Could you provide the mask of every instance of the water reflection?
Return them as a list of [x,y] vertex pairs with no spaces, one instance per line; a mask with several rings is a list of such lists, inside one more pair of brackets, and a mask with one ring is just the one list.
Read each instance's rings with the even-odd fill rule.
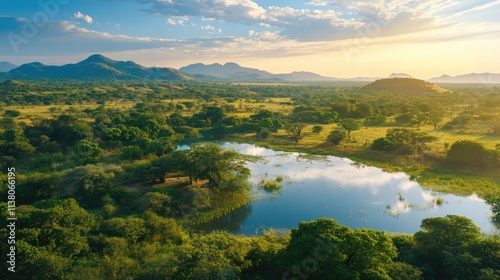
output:
[[[247,144],[225,143],[221,146],[234,149],[243,154],[262,157],[264,159],[247,163],[253,174],[249,180],[254,185],[253,194],[256,199],[250,206],[238,210],[205,226],[204,230],[226,230],[234,233],[251,234],[266,228],[285,229],[295,228],[300,221],[311,220],[321,217],[331,217],[336,219],[342,224],[352,227],[366,227],[395,232],[413,233],[419,230],[422,219],[432,217],[454,214],[468,217],[486,233],[491,233],[496,230],[490,221],[491,212],[489,206],[476,195],[465,197],[437,193],[423,189],[416,181],[411,181],[406,173],[389,173],[377,168],[354,164],[352,160],[329,156],[312,157],[297,153],[279,152]],[[262,178],[272,179],[279,176],[285,178],[285,182],[279,192],[270,194],[257,187]]]

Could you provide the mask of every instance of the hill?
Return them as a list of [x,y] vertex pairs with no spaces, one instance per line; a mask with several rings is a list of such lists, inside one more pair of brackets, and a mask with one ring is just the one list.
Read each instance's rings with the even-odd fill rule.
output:
[[0,63],[0,72],[7,72],[17,67],[17,65],[15,65],[9,62],[5,61],[1,62]]
[[180,68],[179,71],[192,75],[206,79],[215,78],[223,80],[236,81],[287,81],[291,82],[308,81],[338,81],[339,79],[330,77],[326,77],[310,72],[296,72],[285,74],[275,74],[262,70],[240,66],[236,63],[230,62],[223,65],[218,63],[210,64],[208,65],[200,63],[188,65]]
[[75,64],[68,64],[60,66],[51,66],[36,62],[24,64],[8,72],[8,78],[15,79],[65,79],[88,80],[118,79],[122,80],[143,79],[176,80],[192,80],[193,78],[172,68],[149,67],[145,67],[131,61],[116,61],[101,55],[95,54],[82,61]]
[[361,88],[361,91],[366,92],[378,92],[400,94],[409,95],[432,94],[447,92],[447,90],[431,83],[422,80],[411,78],[389,78],[377,80]]
[[500,74],[488,73],[472,73],[468,74],[460,75],[456,76],[442,75],[442,76],[430,79],[427,81],[434,83],[464,83],[483,84],[496,83],[500,83]]

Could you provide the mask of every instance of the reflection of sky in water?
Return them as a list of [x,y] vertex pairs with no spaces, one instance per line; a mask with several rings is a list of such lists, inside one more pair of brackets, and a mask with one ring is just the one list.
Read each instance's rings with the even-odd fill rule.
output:
[[[279,229],[296,227],[300,221],[307,221],[322,217],[330,217],[336,219],[342,224],[355,228],[364,227],[395,232],[413,233],[419,230],[422,219],[452,214],[465,216],[469,218],[486,233],[491,233],[495,230],[489,219],[491,214],[490,207],[476,195],[464,197],[438,193],[422,189],[420,185],[412,180],[404,173],[389,173],[377,168],[354,164],[351,160],[331,156],[314,158],[305,157],[297,153],[279,152],[247,144],[226,143],[222,146],[234,149],[243,154],[255,156],[263,156],[262,160],[247,163],[253,174],[249,180],[253,185],[257,200],[244,210],[236,212],[208,225],[208,229],[224,229],[237,233],[253,234],[258,229],[273,227]],[[285,178],[282,189],[278,194],[270,195],[255,187],[262,178],[273,180],[278,176]],[[442,201],[441,205],[437,204],[438,199]]]

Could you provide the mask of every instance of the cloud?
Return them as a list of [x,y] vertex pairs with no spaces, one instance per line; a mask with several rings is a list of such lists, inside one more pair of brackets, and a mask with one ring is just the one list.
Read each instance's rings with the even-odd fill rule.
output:
[[[436,17],[428,13],[426,9],[430,6],[439,10],[444,10],[455,2],[450,0],[439,1],[439,3],[429,0],[418,1],[410,0],[397,0],[393,1],[385,0],[362,1],[334,0],[313,0],[308,3],[314,9],[299,9],[283,6],[271,6],[264,8],[250,0],[185,0],[181,1],[147,0],[137,0],[149,6],[144,10],[150,13],[168,16],[168,24],[176,24],[171,17],[197,17],[203,20],[209,19],[224,22],[278,29],[281,36],[293,40],[306,42],[321,41],[330,41],[356,38],[361,31],[370,33],[374,37],[391,36],[410,33],[439,27]],[[374,28],[381,29],[375,32],[368,32]]]
[[88,15],[86,15],[82,14],[79,10],[77,13],[74,13],[73,18],[76,19],[81,19],[90,24],[91,23],[93,22],[93,18]]
[[[104,32],[100,32],[80,27],[73,23],[67,21],[55,22],[49,22],[43,27],[33,29],[25,28],[28,26],[36,26],[33,22],[25,19],[20,19],[9,17],[0,17],[0,37],[8,39],[6,40],[0,40],[0,55],[10,56],[51,55],[60,55],[91,52],[89,53],[112,51],[117,51],[166,47],[178,45],[180,41],[176,40],[142,37],[134,37],[123,35],[114,35]],[[27,29],[31,33],[26,33]]]
[[186,16],[177,16],[175,17],[169,17],[167,20],[167,24],[172,25],[176,25],[187,26],[186,22],[190,20],[190,17]]
[[212,32],[215,28],[212,26],[208,24],[201,27],[203,30],[212,30]]
[[219,19],[224,21],[237,23],[252,24],[262,16],[267,11],[253,1],[247,0],[233,1],[235,0],[184,0],[180,1],[148,0],[137,0],[145,4],[150,4],[149,8],[143,9],[146,11],[153,14],[159,14],[171,17],[172,16],[193,16],[208,19]]

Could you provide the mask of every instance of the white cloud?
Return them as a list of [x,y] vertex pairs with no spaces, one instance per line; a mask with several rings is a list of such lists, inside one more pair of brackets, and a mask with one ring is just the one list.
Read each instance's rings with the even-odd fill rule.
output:
[[212,30],[216,29],[212,26],[208,24],[201,27],[203,30]]
[[187,26],[186,22],[190,20],[190,17],[184,16],[176,16],[174,17],[169,17],[166,22],[167,24],[172,25],[176,25]]
[[93,18],[88,15],[86,15],[82,14],[79,10],[77,13],[74,13],[73,18],[76,19],[81,19],[88,23],[92,23],[93,22]]

